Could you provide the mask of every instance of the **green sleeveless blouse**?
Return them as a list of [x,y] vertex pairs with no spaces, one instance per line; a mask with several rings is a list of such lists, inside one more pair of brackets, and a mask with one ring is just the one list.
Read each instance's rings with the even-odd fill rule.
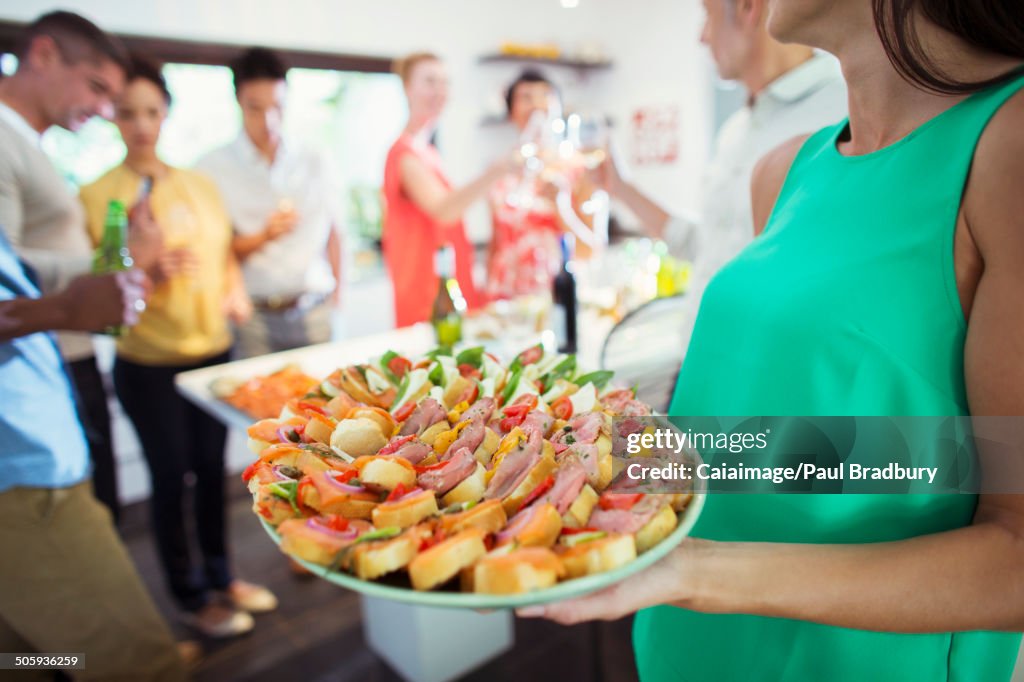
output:
[[[994,113],[1024,82],[1022,76],[968,97],[890,146],[863,156],[845,157],[835,147],[848,122],[821,130],[806,141],[794,160],[764,233],[713,278],[706,290],[670,410],[671,415],[943,416],[968,414],[963,363],[966,326],[953,270],[953,237],[962,194],[979,136]],[[1018,634],[971,632],[932,634],[891,634],[848,629],[792,620],[740,615],[706,615],[663,605],[637,614],[633,633],[638,667],[642,680],[764,680],[853,682],[892,680],[993,682],[1010,678],[1021,640]],[[867,543],[896,540],[969,526],[978,499],[969,495],[710,495],[693,535],[717,540],[804,543]]]

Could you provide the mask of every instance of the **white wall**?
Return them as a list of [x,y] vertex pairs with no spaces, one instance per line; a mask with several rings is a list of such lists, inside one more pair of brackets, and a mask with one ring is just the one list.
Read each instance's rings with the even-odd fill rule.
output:
[[[566,86],[568,104],[606,112],[616,118],[629,157],[626,125],[635,106],[678,103],[682,111],[681,160],[673,165],[638,168],[633,178],[672,209],[696,205],[697,183],[708,148],[711,125],[711,88],[707,58],[697,41],[701,12],[698,0],[645,0],[640,4],[619,0],[581,0],[576,9],[564,10],[556,0],[225,0],[23,0],[0,7],[0,17],[24,21],[57,7],[80,12],[110,31],[225,42],[392,56],[421,48],[439,52],[448,62],[453,86],[450,106],[439,135],[450,174],[457,181],[470,179],[497,149],[498,130],[478,125],[489,103],[518,70],[515,66],[477,64],[477,56],[493,52],[502,40],[533,42],[553,40],[570,49],[585,43],[600,43],[616,64],[614,70],[594,74],[581,84],[574,70],[551,69],[548,74]],[[485,215],[476,210],[470,225],[476,237],[486,234]]]

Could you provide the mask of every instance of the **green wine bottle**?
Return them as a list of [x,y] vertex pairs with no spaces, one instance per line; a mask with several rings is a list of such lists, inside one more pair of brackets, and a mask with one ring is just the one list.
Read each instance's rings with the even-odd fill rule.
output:
[[[124,203],[117,200],[111,200],[108,205],[107,214],[104,223],[104,231],[100,242],[94,253],[92,267],[92,273],[97,274],[105,274],[128,270],[134,265],[127,244],[128,217]],[[108,328],[105,332],[109,335],[120,336],[127,330],[122,326]]]
[[455,275],[454,250],[450,245],[439,248],[435,255],[435,270],[439,279],[438,291],[433,304],[431,319],[439,346],[451,348],[462,339],[462,318],[467,306]]

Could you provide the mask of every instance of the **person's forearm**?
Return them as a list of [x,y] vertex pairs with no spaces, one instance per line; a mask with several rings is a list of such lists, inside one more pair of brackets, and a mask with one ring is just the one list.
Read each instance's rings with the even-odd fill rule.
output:
[[333,296],[336,303],[339,301],[343,283],[342,275],[343,243],[340,233],[336,226],[332,225],[330,231],[327,243],[327,259],[335,282]]
[[855,545],[811,545],[760,543],[722,543],[689,541],[677,551],[683,599],[675,605],[695,610],[716,613],[740,613],[805,620],[831,625],[867,630],[912,633],[941,632],[983,629],[1020,631],[1024,624],[1024,540],[1007,529],[994,523],[983,523],[952,531],[895,542]]
[[239,262],[243,262],[248,259],[251,255],[262,248],[269,240],[266,230],[250,235],[235,235],[232,240],[232,250]]
[[41,298],[17,298],[0,302],[0,342],[4,342],[38,332],[65,328],[67,318],[66,311],[59,296],[48,296]]
[[668,212],[629,182],[622,181],[612,188],[612,195],[617,199],[623,202],[638,218],[645,233],[654,238],[659,239],[663,237],[665,228],[671,217]]
[[456,227],[466,211],[472,204],[483,196],[491,186],[495,182],[506,172],[498,166],[492,166],[480,176],[468,184],[448,192],[433,206],[426,208],[427,212],[445,228],[451,228]]

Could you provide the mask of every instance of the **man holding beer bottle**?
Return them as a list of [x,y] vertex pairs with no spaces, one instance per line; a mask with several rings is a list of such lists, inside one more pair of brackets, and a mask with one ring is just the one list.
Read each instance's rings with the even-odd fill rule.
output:
[[[87,332],[134,323],[145,306],[142,272],[122,271],[89,276],[92,256],[77,203],[39,146],[40,135],[53,124],[74,130],[95,114],[106,113],[125,80],[126,57],[121,46],[86,19],[64,11],[43,16],[26,28],[17,47],[18,72],[0,83],[0,395],[5,397],[0,417],[0,513],[5,521],[0,527],[0,585],[13,589],[0,589],[0,652],[82,652],[88,655],[87,669],[76,671],[76,679],[181,680],[185,670],[169,630],[149,596],[111,522],[110,514],[91,494],[89,482],[89,447],[76,413],[71,384],[49,329]],[[149,228],[136,226],[133,247],[145,261],[160,246],[145,238]],[[137,218],[143,226],[148,215],[143,209]]]

